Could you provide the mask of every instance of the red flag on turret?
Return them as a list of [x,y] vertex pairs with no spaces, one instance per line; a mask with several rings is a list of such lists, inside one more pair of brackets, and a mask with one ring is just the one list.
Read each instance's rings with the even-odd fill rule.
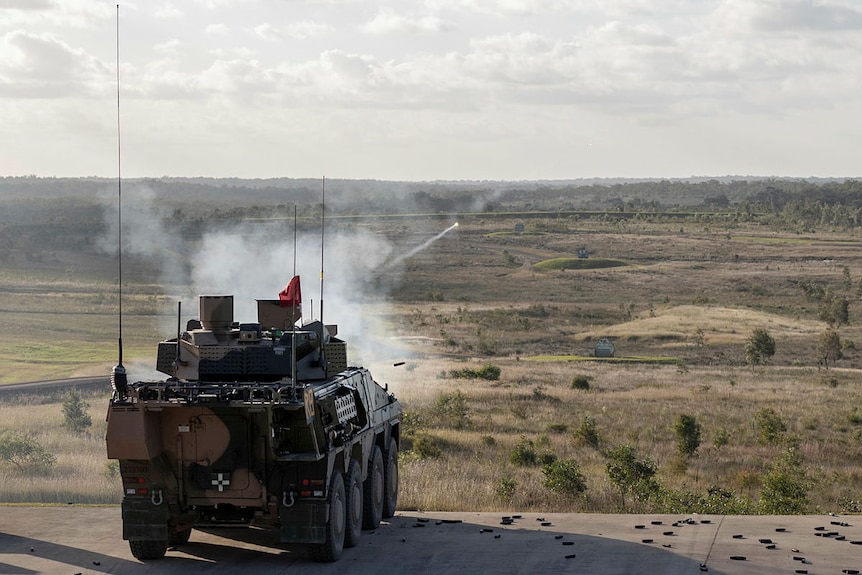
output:
[[279,299],[281,307],[300,306],[301,302],[301,297],[300,280],[299,276],[294,276],[283,290],[279,294]]

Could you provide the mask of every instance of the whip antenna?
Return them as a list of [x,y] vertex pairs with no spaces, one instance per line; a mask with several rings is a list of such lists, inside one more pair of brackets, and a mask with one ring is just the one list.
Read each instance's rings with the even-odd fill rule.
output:
[[324,275],[324,241],[325,219],[325,175],[322,181],[322,192],[321,215],[321,236],[320,269],[320,321],[323,325],[323,297]]
[[123,293],[122,272],[123,251],[122,246],[122,194],[121,149],[120,106],[120,49],[119,4],[117,4],[116,29],[116,82],[117,104],[117,172],[118,210],[118,363],[111,371],[111,385],[115,398],[119,400],[125,400],[128,387],[127,376],[123,363],[122,320],[123,315],[122,304]]
[[[291,375],[295,389],[296,383],[298,378],[297,373],[296,344],[296,302],[292,302],[291,321]],[[297,208],[295,203],[294,207],[293,238],[293,271],[292,278],[296,278],[297,238]],[[300,314],[301,316],[301,307]]]

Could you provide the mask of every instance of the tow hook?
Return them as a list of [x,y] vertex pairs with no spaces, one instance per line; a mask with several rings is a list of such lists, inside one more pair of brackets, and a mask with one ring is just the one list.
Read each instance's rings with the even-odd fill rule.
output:
[[163,502],[163,495],[161,489],[154,489],[151,498],[151,503],[155,506],[160,506]]
[[[283,491],[282,505],[289,508],[293,506],[295,502],[294,499],[294,495],[292,491]],[[287,501],[289,496],[289,502]]]

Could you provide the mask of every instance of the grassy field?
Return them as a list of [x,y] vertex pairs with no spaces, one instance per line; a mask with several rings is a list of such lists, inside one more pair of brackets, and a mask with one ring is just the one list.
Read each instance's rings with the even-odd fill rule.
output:
[[[769,474],[791,449],[800,456],[808,511],[860,511],[859,485],[862,480],[862,360],[854,343],[862,340],[862,319],[856,306],[862,286],[862,238],[829,230],[806,235],[779,233],[753,225],[720,227],[696,222],[599,221],[570,218],[531,218],[524,233],[514,233],[518,219],[464,218],[457,229],[406,260],[384,303],[371,301],[361,310],[375,325],[388,355],[407,359],[406,366],[394,370],[364,350],[377,378],[389,383],[406,407],[401,506],[408,509],[580,511],[669,510],[721,490],[727,509],[758,513]],[[116,360],[116,295],[109,269],[91,273],[85,259],[70,269],[60,253],[37,264],[14,262],[0,269],[0,367],[0,383],[107,373]],[[88,397],[94,426],[82,436],[70,436],[62,427],[61,398],[31,398],[23,402],[0,402],[0,431],[28,433],[58,458],[52,471],[33,477],[0,460],[0,501],[117,502],[121,489],[104,456],[105,394]],[[132,277],[125,302],[125,353],[130,362],[152,365],[156,341],[171,334],[172,288]],[[611,449],[626,444],[655,463],[662,494],[639,500],[624,496],[606,473]],[[823,367],[817,341],[829,327],[821,312],[826,294],[849,301],[848,323],[836,326],[844,357]],[[431,219],[412,221],[410,226],[385,221],[368,226],[405,253],[450,225]],[[555,459],[576,461],[587,490],[575,497],[546,488],[543,464]],[[674,425],[681,414],[693,416],[702,428],[700,445],[692,458],[679,456]],[[766,329],[776,342],[775,354],[766,365],[747,365],[745,344],[755,329]],[[772,409],[787,428],[773,441],[763,442],[757,413]],[[614,340],[618,361],[594,361],[592,348],[600,337]],[[536,265],[550,261],[576,262],[580,247],[587,247],[600,266]],[[500,369],[499,379],[466,378],[457,374],[487,365]],[[584,441],[584,422],[592,422],[595,442]],[[511,454],[533,452],[526,465]],[[573,387],[574,380],[588,381],[587,390]]]

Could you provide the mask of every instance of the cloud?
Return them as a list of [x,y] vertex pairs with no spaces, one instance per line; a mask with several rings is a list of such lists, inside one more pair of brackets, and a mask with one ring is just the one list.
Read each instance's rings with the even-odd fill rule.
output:
[[156,52],[174,52],[183,47],[183,43],[177,39],[170,39],[168,41],[154,45],[152,49]]
[[56,6],[53,0],[0,0],[0,9],[5,10],[21,10],[38,11],[56,7]]
[[205,27],[205,32],[208,34],[219,34],[219,35],[227,33],[229,31],[229,27],[225,24],[221,23],[213,23],[215,24],[210,24]]
[[426,4],[434,8],[473,12],[500,17],[545,14],[577,6],[577,2],[573,0],[427,0]]
[[331,32],[335,29],[330,25],[309,21],[300,21],[287,26],[286,30],[288,35],[293,38],[300,39],[305,39],[320,36]]
[[107,3],[84,0],[0,0],[0,27],[25,26],[42,26],[46,24],[68,28],[87,28],[114,16],[115,12],[115,6]]
[[200,5],[209,10],[219,10],[234,5],[252,3],[258,2],[260,0],[193,0],[194,3]]
[[370,34],[384,34],[401,33],[405,34],[418,33],[434,33],[444,31],[453,27],[435,15],[429,15],[404,16],[396,13],[388,7],[383,7],[378,12],[376,16],[362,27],[363,31]]
[[261,38],[268,41],[279,41],[284,37],[284,33],[278,28],[270,24],[266,23],[254,27],[255,34]]
[[184,15],[183,11],[174,4],[165,2],[155,7],[153,14],[156,18],[166,19],[171,18],[178,18]]
[[110,71],[101,61],[87,54],[84,50],[71,47],[63,41],[50,34],[35,35],[19,30],[6,34],[0,42],[0,97],[39,98],[52,98],[74,96],[91,96],[101,93],[100,84],[106,80]]
[[763,32],[814,31],[829,32],[858,30],[862,29],[862,10],[856,5],[847,5],[839,3],[808,0],[760,0],[749,3],[747,12],[751,29]]

